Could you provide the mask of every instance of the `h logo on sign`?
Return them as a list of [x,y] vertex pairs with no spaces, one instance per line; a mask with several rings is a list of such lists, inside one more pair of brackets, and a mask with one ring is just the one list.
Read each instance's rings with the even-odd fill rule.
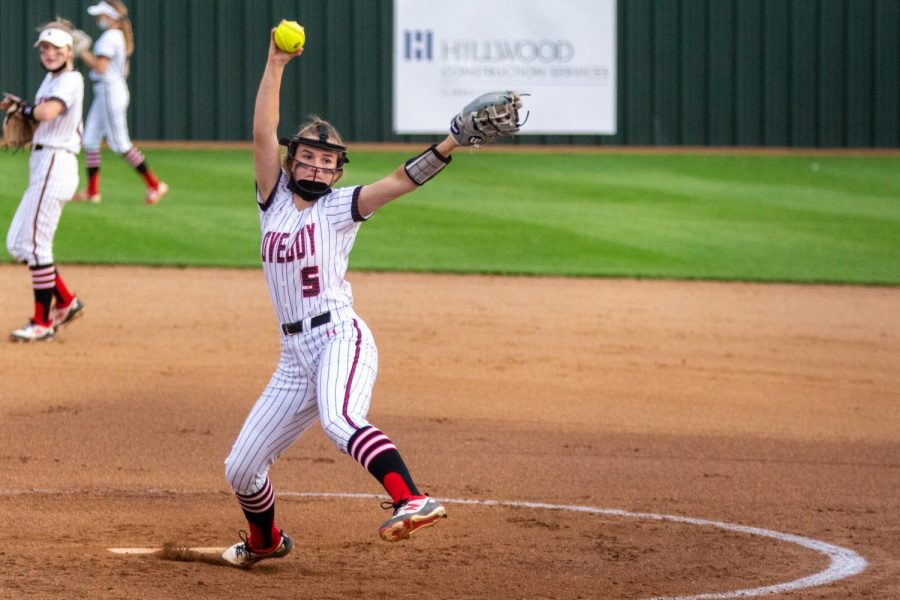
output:
[[412,31],[408,30],[404,32],[404,56],[405,60],[429,61],[433,60],[433,32],[430,30],[420,31],[422,30]]

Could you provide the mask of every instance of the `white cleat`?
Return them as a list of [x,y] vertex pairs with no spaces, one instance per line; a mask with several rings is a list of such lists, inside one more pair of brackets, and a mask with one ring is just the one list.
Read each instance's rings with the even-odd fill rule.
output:
[[169,191],[169,186],[163,182],[159,182],[157,189],[148,189],[145,198],[146,205],[157,205]]
[[273,551],[265,553],[259,553],[251,549],[248,542],[246,532],[240,530],[239,535],[242,541],[226,549],[222,555],[222,559],[227,563],[234,566],[244,568],[248,567],[261,560],[273,558],[281,558],[290,553],[293,547],[293,542],[289,535],[281,530],[281,542]]
[[77,202],[89,202],[95,204],[99,204],[102,200],[100,193],[95,194],[91,195],[85,190],[77,193],[73,196],[72,201]]
[[444,507],[433,499],[427,496],[422,496],[410,499],[396,506],[392,518],[388,519],[379,529],[380,537],[386,541],[393,542],[408,538],[414,533],[421,529],[435,524],[439,519],[447,516]]
[[10,340],[17,342],[51,341],[54,336],[54,328],[40,325],[32,321],[30,321],[22,327],[10,333]]
[[76,296],[68,306],[61,308],[57,308],[54,310],[52,323],[55,329],[56,328],[67,325],[77,318],[81,316],[84,308],[84,305]]

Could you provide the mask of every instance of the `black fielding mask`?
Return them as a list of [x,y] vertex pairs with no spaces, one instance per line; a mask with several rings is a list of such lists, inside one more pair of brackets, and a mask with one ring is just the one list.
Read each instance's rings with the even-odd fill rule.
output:
[[[349,162],[346,152],[346,146],[332,143],[328,141],[328,129],[326,125],[319,123],[318,128],[318,139],[313,139],[294,136],[290,138],[280,138],[279,144],[288,147],[288,156],[292,161],[299,144],[306,145],[315,148],[337,152],[338,156],[336,171],[342,173],[344,165]],[[314,201],[331,192],[331,186],[320,181],[298,180],[294,178],[293,169],[290,170],[287,187],[306,201]]]

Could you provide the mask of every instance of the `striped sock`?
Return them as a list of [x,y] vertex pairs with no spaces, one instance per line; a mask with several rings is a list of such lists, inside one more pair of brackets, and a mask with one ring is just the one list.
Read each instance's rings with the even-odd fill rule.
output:
[[383,432],[372,426],[368,426],[356,431],[348,443],[348,453],[373,475],[385,488],[395,505],[411,497],[420,495],[399,452],[394,444]]
[[32,283],[35,300],[35,309],[33,321],[39,325],[46,327],[51,326],[50,312],[53,295],[56,284],[56,272],[54,264],[48,265],[40,265],[30,268],[32,276]]
[[123,156],[126,160],[132,167],[137,169],[144,161],[145,157],[137,147],[133,146],[129,151],[123,154]]
[[101,165],[101,152],[99,149],[95,150],[89,150],[85,149],[85,164],[88,169],[95,168],[99,168]]
[[148,167],[144,156],[138,148],[133,146],[124,156],[131,166],[136,169],[144,180],[147,187],[151,189],[156,190],[159,186],[158,180],[152,170]]
[[259,491],[249,495],[236,494],[237,499],[242,508],[250,529],[250,534],[248,538],[248,543],[253,550],[263,552],[274,550],[281,541],[281,535],[274,523],[275,505],[274,491],[268,477],[263,486]]
[[99,174],[101,163],[101,154],[100,150],[85,150],[85,161],[88,175],[87,192],[91,196],[99,194]]

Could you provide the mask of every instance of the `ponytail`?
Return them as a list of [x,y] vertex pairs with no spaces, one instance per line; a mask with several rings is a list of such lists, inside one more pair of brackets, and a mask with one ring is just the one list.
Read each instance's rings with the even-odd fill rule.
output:
[[120,17],[118,20],[119,28],[122,32],[124,36],[126,48],[126,56],[129,57],[133,54],[134,48],[134,37],[132,25],[128,17],[128,10],[124,3],[120,0],[105,0],[119,13]]
[[120,21],[120,28],[124,36],[126,48],[126,56],[129,57],[133,54],[134,48],[134,38],[132,25],[130,21],[127,17],[123,17]]

